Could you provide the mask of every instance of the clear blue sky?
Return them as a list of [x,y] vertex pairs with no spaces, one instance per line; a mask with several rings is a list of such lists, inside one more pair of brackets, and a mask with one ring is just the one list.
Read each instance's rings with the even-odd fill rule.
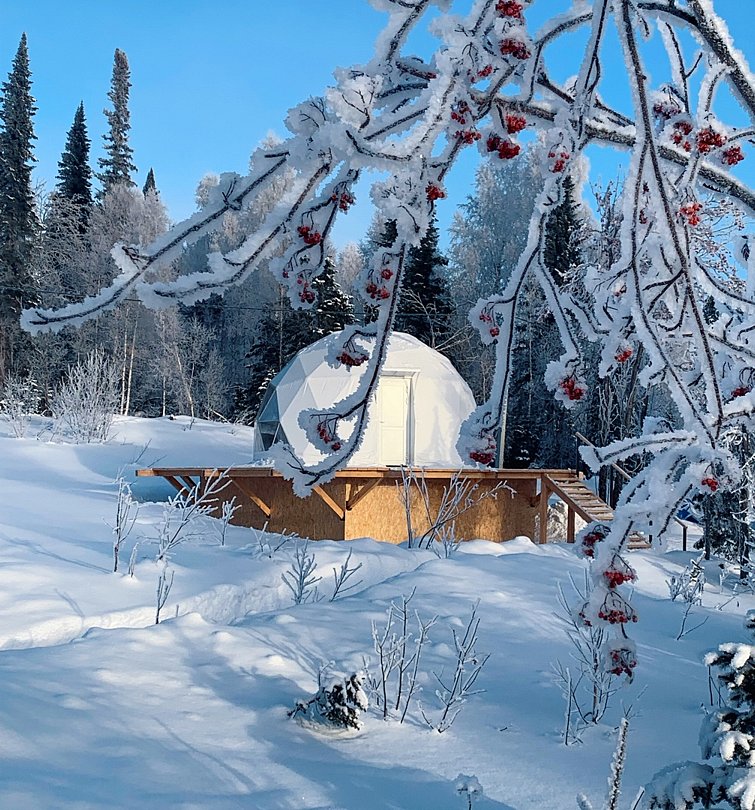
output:
[[[196,182],[208,171],[245,171],[251,149],[271,130],[284,135],[283,121],[287,110],[306,96],[320,94],[331,81],[333,68],[366,61],[385,18],[363,0],[130,0],[122,4],[108,0],[2,0],[0,7],[0,77],[6,77],[22,31],[28,35],[34,92],[39,109],[35,119],[37,178],[53,186],[59,157],[78,102],[84,101],[93,149],[93,164],[100,155],[114,49],[126,51],[132,68],[132,144],[141,184],[150,166],[155,170],[158,186],[174,220],[193,212]],[[755,66],[755,40],[752,25],[755,0],[715,0],[716,9],[727,21],[739,46]],[[439,208],[441,228],[450,220],[454,205],[467,193],[474,159],[470,153],[450,178],[451,198]],[[363,203],[345,220],[338,233],[340,240],[359,238],[371,215]],[[558,10],[569,4],[564,0],[537,0],[532,14]],[[607,153],[598,160],[600,173],[613,175],[617,157]],[[567,75],[576,68],[565,63],[554,66]],[[755,148],[747,162],[755,165]]]

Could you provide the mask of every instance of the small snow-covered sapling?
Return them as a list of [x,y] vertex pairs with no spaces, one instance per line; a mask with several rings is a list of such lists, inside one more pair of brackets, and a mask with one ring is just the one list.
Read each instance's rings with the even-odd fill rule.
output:
[[360,730],[362,726],[361,714],[368,709],[368,700],[363,688],[364,673],[356,672],[342,679],[336,679],[328,686],[321,686],[313,697],[306,701],[298,701],[288,715],[302,724],[318,730]]

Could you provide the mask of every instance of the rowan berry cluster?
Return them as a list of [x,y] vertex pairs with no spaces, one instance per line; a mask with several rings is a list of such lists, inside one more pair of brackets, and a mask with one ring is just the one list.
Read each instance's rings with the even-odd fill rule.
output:
[[653,107],[653,112],[658,118],[662,118],[668,120],[675,117],[681,113],[682,111],[680,107],[674,103],[670,102],[658,102]]
[[507,114],[505,120],[507,132],[510,134],[515,134],[523,130],[527,125],[527,121],[525,117],[517,114]]
[[636,572],[625,563],[618,555],[614,555],[611,565],[607,570],[603,572],[603,577],[608,588],[613,589],[627,582],[631,582],[636,580]]
[[378,287],[374,282],[370,282],[366,287],[366,291],[372,300],[387,300],[390,296],[390,292],[386,287],[382,286]]
[[487,78],[491,76],[493,72],[493,65],[488,64],[481,68],[472,78],[472,82]]
[[344,349],[338,357],[337,359],[344,365],[352,367],[360,366],[361,365],[368,360],[368,356],[362,353],[358,354],[353,354]]
[[739,145],[734,145],[725,150],[724,151],[721,156],[721,161],[724,165],[733,166],[744,160],[744,153]]
[[428,201],[432,202],[437,200],[446,198],[446,193],[444,189],[438,185],[432,182],[427,185],[426,190],[426,194]]
[[339,194],[334,194],[330,197],[332,202],[337,202],[339,210],[346,212],[354,204],[355,200],[354,196],[345,190]]
[[690,202],[680,207],[680,213],[686,220],[688,225],[693,226],[697,226],[701,221],[700,213],[703,207],[701,203],[697,202]]
[[713,477],[706,477],[701,480],[701,485],[708,488],[710,492],[715,493],[719,487],[719,481]]
[[633,349],[630,347],[625,347],[618,352],[615,356],[616,361],[620,363],[624,363],[632,357],[633,353]]
[[633,670],[636,666],[637,662],[633,652],[626,649],[616,649],[609,652],[609,667],[608,671],[612,674],[617,676],[626,675],[631,678],[633,674]]
[[453,105],[451,115],[451,119],[461,126],[465,126],[467,122],[467,117],[471,115],[471,110],[467,102],[463,100],[460,100]]
[[308,226],[302,225],[297,228],[297,232],[307,246],[313,246],[319,244],[322,240],[322,236],[320,232],[315,230]]
[[312,304],[316,299],[315,292],[311,289],[309,281],[301,276],[298,276],[296,281],[300,288],[298,295],[300,302]]
[[733,399],[748,394],[752,389],[748,386],[739,386],[733,390],[731,395]]
[[531,53],[525,42],[514,38],[505,38],[500,44],[500,53],[505,56],[510,55],[519,60],[525,60],[531,57]]
[[521,19],[521,14],[523,10],[523,5],[515,0],[499,0],[496,5],[496,11],[503,16],[513,18]]
[[550,171],[554,173],[562,172],[565,168],[571,156],[569,152],[564,150],[553,150],[548,153],[549,160],[550,158],[552,162]]
[[709,126],[698,131],[696,138],[697,148],[701,154],[706,154],[714,149],[722,147],[726,143],[727,139],[724,134],[715,130]]
[[611,624],[623,624],[631,622],[637,622],[637,615],[628,605],[625,609],[621,607],[608,607],[604,604],[600,609],[597,614],[599,618]]
[[692,147],[691,141],[687,137],[692,131],[693,128],[692,123],[686,120],[678,121],[673,124],[673,130],[671,134],[671,139],[674,144],[682,147],[685,151],[690,152]]
[[492,435],[485,434],[480,437],[483,445],[470,451],[469,456],[472,460],[484,465],[489,465],[493,463],[495,458],[496,442]]
[[498,337],[500,333],[500,328],[494,321],[492,313],[488,310],[482,311],[479,316],[479,320],[484,323],[489,324],[489,332],[492,338]]
[[503,138],[496,134],[491,134],[487,139],[486,144],[488,152],[497,152],[500,159],[511,159],[519,155],[520,151],[520,146],[507,138]]
[[607,531],[605,527],[601,526],[596,526],[594,529],[583,536],[581,542],[581,551],[583,556],[589,558],[594,558],[596,544],[604,540],[607,535]]
[[559,386],[568,399],[572,401],[580,401],[586,392],[585,387],[579,383],[577,381],[572,375],[559,383]]
[[318,423],[317,430],[318,435],[324,444],[329,445],[331,450],[336,452],[340,450],[343,444],[338,439],[331,431],[325,421]]
[[480,133],[475,129],[468,129],[466,130],[460,130],[455,133],[456,138],[466,145],[471,145],[481,138]]

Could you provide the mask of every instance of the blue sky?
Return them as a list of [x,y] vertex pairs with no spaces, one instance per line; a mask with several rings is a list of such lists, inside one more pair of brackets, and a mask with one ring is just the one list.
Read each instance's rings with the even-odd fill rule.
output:
[[[194,188],[206,171],[245,171],[250,151],[270,131],[286,134],[282,123],[289,108],[307,96],[320,94],[331,81],[333,68],[366,61],[371,55],[373,42],[385,18],[364,0],[183,0],[128,0],[127,4],[106,0],[4,0],[0,6],[0,77],[6,77],[22,31],[27,31],[35,95],[39,109],[35,119],[38,180],[54,185],[58,160],[77,105],[83,100],[93,147],[93,163],[100,154],[114,48],[126,51],[132,70],[132,144],[141,184],[150,166],[154,168],[161,193],[173,219],[183,218],[194,210]],[[755,65],[755,40],[752,36],[753,0],[715,0],[715,7],[730,26],[738,45]],[[450,178],[450,199],[439,208],[441,228],[449,222],[454,206],[470,189],[475,160],[470,151]],[[339,227],[337,239],[360,238],[371,214],[364,200]],[[599,173],[613,175],[621,159],[607,152],[598,158]],[[567,0],[538,0],[532,14],[563,8]],[[553,68],[568,76],[576,67],[558,59]],[[418,37],[419,48],[428,40]]]

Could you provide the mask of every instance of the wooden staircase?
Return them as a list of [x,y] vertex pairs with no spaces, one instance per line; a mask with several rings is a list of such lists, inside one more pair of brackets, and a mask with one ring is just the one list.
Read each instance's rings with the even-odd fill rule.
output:
[[[572,544],[575,539],[575,515],[579,515],[585,522],[610,522],[614,516],[612,508],[597,495],[588,488],[583,479],[575,473],[568,473],[563,476],[557,475],[544,475],[541,480],[540,509],[540,543],[547,542],[547,510],[549,495],[554,494],[567,505],[567,541]],[[651,546],[643,535],[633,535],[630,539],[629,548],[647,548]]]

